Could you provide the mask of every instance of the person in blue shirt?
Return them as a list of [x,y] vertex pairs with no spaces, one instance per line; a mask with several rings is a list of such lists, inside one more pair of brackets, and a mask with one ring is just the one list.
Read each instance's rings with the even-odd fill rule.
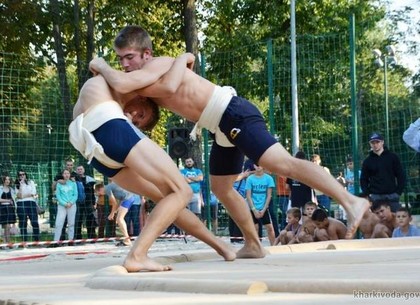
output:
[[59,241],[61,235],[64,222],[67,216],[68,234],[68,239],[73,241],[75,233],[75,222],[77,209],[76,202],[78,196],[76,183],[70,179],[71,174],[68,169],[64,169],[62,172],[64,183],[58,183],[56,187],[57,209],[57,213],[55,225],[54,241]]
[[267,235],[271,245],[273,245],[275,240],[275,236],[270,213],[268,208],[272,197],[272,191],[275,186],[274,180],[270,175],[266,174],[261,166],[254,164],[255,173],[249,176],[246,181],[246,195],[247,201],[251,210],[252,217],[257,231],[258,229],[258,223],[261,218],[262,223],[266,229]]
[[201,208],[203,204],[201,192],[201,183],[203,180],[203,172],[199,169],[194,167],[194,163],[193,158],[189,157],[184,160],[184,168],[180,172],[184,177],[186,181],[190,186],[193,192],[193,195],[190,202],[189,202],[187,207],[190,210],[200,218],[201,218]]
[[410,224],[412,220],[412,216],[410,212],[407,208],[402,207],[397,211],[396,216],[396,220],[398,227],[394,229],[392,236],[393,238],[396,237],[420,236],[420,231],[415,224]]

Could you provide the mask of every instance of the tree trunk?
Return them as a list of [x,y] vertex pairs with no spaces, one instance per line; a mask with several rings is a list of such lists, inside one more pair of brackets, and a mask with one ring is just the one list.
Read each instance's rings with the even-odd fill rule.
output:
[[50,0],[50,12],[53,17],[53,30],[54,46],[57,58],[57,68],[60,86],[61,98],[63,105],[65,118],[68,123],[72,120],[72,111],[70,101],[70,89],[68,83],[66,72],[65,52],[63,47],[60,26],[60,10],[59,5],[57,0]]
[[[196,56],[195,71],[197,73],[200,66],[198,60],[198,36],[196,20],[196,9],[195,0],[183,0],[183,10],[182,14],[184,23],[184,34],[186,45],[186,51],[192,53]],[[203,168],[202,159],[202,155],[201,138],[197,138],[197,139],[193,144],[191,148],[191,154],[190,154],[193,158],[197,167],[199,168]],[[187,121],[187,129],[192,130],[194,125],[193,123]]]

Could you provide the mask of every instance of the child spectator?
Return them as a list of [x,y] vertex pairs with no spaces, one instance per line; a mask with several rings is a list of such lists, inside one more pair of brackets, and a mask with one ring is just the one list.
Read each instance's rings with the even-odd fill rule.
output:
[[315,223],[312,220],[312,216],[314,212],[318,207],[316,203],[311,201],[307,202],[304,206],[304,212],[302,218],[302,225],[298,233],[297,234],[295,239],[296,243],[302,243],[313,242],[314,240],[314,235],[316,227]]
[[269,241],[270,241],[270,245],[273,245],[275,241],[275,235],[270,213],[268,208],[272,197],[272,191],[275,186],[274,180],[270,175],[266,174],[261,166],[254,164],[255,172],[256,173],[249,176],[246,181],[246,196],[257,232],[258,232],[258,224],[260,219],[262,223],[265,226]]
[[373,213],[371,209],[368,209],[364,214],[361,222],[359,226],[359,229],[364,239],[372,238],[372,235],[375,227],[379,222],[379,218]]
[[105,187],[103,183],[99,183],[95,185],[94,190],[95,188],[96,202],[95,206],[96,208],[97,214],[98,234],[98,238],[104,238],[105,229],[107,218],[107,216],[105,212],[105,195],[106,197]]
[[301,227],[299,223],[301,218],[301,212],[299,208],[292,208],[287,211],[287,224],[285,228],[281,231],[279,235],[276,239],[274,245],[280,244],[283,245],[295,243],[295,237]]
[[397,226],[396,218],[394,213],[392,213],[390,206],[387,202],[383,202],[377,201],[373,203],[372,208],[373,214],[374,212],[380,221],[375,225],[371,238],[388,238],[392,237],[392,233]]
[[413,224],[409,224],[412,220],[412,216],[410,212],[407,208],[401,208],[397,211],[396,216],[396,221],[398,226],[393,232],[392,237],[403,237],[416,236],[420,236],[420,230]]
[[322,209],[318,209],[313,212],[312,219],[317,227],[315,231],[315,239],[319,241],[333,240],[344,239],[346,234],[347,229],[345,225],[340,221],[328,216],[326,212]]

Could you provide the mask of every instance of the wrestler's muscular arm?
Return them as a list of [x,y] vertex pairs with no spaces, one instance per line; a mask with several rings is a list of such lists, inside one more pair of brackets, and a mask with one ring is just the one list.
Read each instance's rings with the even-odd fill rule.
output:
[[143,88],[152,84],[158,80],[161,76],[169,70],[173,62],[173,58],[167,57],[161,57],[152,60],[148,63],[140,70],[127,73],[112,68],[107,64],[103,58],[96,58],[91,61],[88,68],[96,75],[101,74],[112,88],[118,92],[123,94],[131,92],[137,89]]
[[[185,70],[185,67],[192,67],[194,63],[195,57],[192,53],[185,53],[175,59],[167,57],[161,57],[153,59],[144,65],[142,69],[133,71],[128,73],[112,69],[105,61],[100,60],[90,63],[90,69],[95,73],[101,73],[111,87],[118,92],[125,94],[137,90],[142,89],[150,85],[154,85],[153,92],[160,92],[152,97],[163,96],[174,93],[178,88],[182,81]],[[162,78],[158,79],[164,72],[168,72]]]
[[[137,90],[138,93],[145,96],[153,95],[149,97],[164,97],[171,94],[175,93],[183,81],[186,68],[191,69],[193,68],[195,60],[195,56],[191,53],[184,53],[176,58],[168,72],[163,75],[159,80],[147,88],[143,88],[147,91]],[[157,94],[147,94],[151,92],[155,93]],[[152,90],[147,90],[151,87],[153,87]]]
[[[127,73],[113,69],[104,61],[98,61],[90,64],[90,69],[102,75],[110,86],[117,92],[124,94],[137,90],[141,95],[151,97],[159,97],[174,93],[182,82],[185,71],[185,67],[192,68],[194,64],[195,56],[190,53],[184,53],[175,59],[168,57],[161,57],[155,58],[144,65],[142,69],[133,71]],[[153,92],[152,96],[146,94],[142,94],[141,90],[150,85],[153,85],[153,91],[149,90],[145,92]],[[168,72],[158,80],[154,77],[159,74],[159,78],[163,73],[160,72],[163,71]],[[149,76],[153,73],[153,77]],[[153,79],[152,83],[149,82]]]

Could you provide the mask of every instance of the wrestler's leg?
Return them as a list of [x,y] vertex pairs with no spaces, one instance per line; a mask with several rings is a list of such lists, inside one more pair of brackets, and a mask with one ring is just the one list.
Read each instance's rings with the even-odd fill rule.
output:
[[[177,218],[174,222],[179,228],[188,233],[201,240],[210,246],[227,261],[233,261],[236,257],[236,253],[232,248],[220,239],[213,235],[205,226],[196,215],[189,210],[185,208],[178,214]],[[127,185],[126,189],[134,193],[142,194],[155,202],[159,202],[162,198],[162,196],[158,189],[154,185],[147,181],[139,175],[131,170],[130,171],[130,181]]]
[[144,138],[133,147],[123,163],[127,166],[112,178],[117,184],[126,189],[131,190],[130,183],[132,178],[131,171],[135,172],[147,180],[154,184],[164,197],[156,205],[148,217],[148,221],[130,250],[124,263],[124,267],[130,272],[134,272],[142,270],[157,271],[163,271],[170,270],[171,266],[164,266],[150,259],[147,255],[149,249],[158,236],[173,222],[178,215],[180,211],[184,209],[192,195],[191,189],[180,174],[178,169],[168,155],[156,144],[147,138]]
[[348,214],[348,229],[346,234],[346,238],[352,238],[361,222],[363,215],[370,206],[367,200],[353,195],[347,191],[328,173],[321,167],[311,162],[292,157],[281,145],[280,143],[276,143],[266,150],[264,154],[260,158],[258,162],[264,168],[273,173],[295,179],[308,185],[320,191],[337,200],[346,210]]
[[237,252],[237,258],[260,258],[265,256],[266,252],[260,243],[257,231],[255,229],[252,217],[246,203],[244,202],[244,198],[233,188],[233,184],[237,177],[237,175],[211,175],[211,187],[213,192],[226,208],[232,218],[238,226],[243,234],[245,242],[243,248]]

